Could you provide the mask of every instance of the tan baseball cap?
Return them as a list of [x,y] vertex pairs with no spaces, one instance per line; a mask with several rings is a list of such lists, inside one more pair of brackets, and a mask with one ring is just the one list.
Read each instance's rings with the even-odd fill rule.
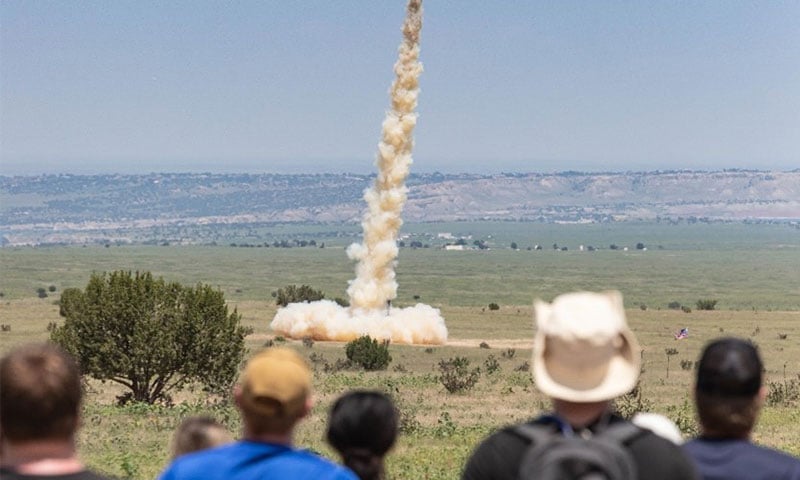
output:
[[311,392],[312,375],[305,360],[296,351],[282,347],[274,347],[266,350],[252,357],[247,363],[240,379],[242,408],[256,414],[268,416],[299,416],[305,407],[306,401]]

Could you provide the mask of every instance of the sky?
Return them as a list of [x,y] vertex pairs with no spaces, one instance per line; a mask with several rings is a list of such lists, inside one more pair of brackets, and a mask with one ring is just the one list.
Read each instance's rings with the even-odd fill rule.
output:
[[[197,172],[308,173],[335,172],[372,173],[401,34],[406,2],[399,0],[204,1],[93,1],[3,0],[0,4],[0,174]],[[800,1],[653,1],[425,0],[421,47],[422,75],[412,172],[472,173],[750,168],[769,170],[800,169]]]

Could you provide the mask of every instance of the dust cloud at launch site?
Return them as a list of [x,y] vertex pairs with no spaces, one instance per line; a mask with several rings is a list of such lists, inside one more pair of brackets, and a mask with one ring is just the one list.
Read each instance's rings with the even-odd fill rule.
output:
[[291,304],[279,310],[271,324],[273,330],[293,338],[311,337],[317,340],[331,340],[346,341],[365,335],[398,343],[442,344],[447,342],[447,329],[439,310],[424,304],[403,308],[391,307],[391,300],[396,299],[398,286],[395,276],[395,269],[398,253],[397,236],[402,223],[401,213],[407,198],[406,180],[412,160],[413,132],[417,119],[416,109],[419,92],[418,85],[422,67],[419,61],[419,40],[422,23],[421,0],[409,0],[398,59],[394,67],[396,76],[391,88],[391,106],[382,125],[382,137],[379,144],[376,164],[378,172],[375,182],[363,195],[368,208],[362,220],[363,242],[351,245],[347,250],[348,257],[357,261],[356,278],[350,281],[347,290],[351,307],[342,307],[331,301]]

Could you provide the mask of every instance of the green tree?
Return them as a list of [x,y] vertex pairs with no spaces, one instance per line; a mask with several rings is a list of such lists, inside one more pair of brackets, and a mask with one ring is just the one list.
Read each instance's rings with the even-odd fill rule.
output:
[[291,303],[310,302],[324,299],[325,295],[321,290],[317,290],[307,285],[302,285],[298,287],[297,285],[288,285],[278,289],[274,296],[276,299],[276,304],[282,307],[284,307]]
[[715,299],[701,299],[696,302],[696,308],[699,310],[715,310],[716,304],[719,302]]
[[225,393],[234,382],[245,351],[244,338],[251,330],[240,324],[241,317],[236,310],[229,314],[222,292],[203,284],[189,287],[155,278],[148,272],[115,271],[111,273],[93,273],[85,290],[70,288],[63,291],[60,303],[60,313],[65,319],[64,324],[51,330],[51,339],[77,358],[83,373],[100,380],[118,383],[131,390],[118,398],[122,402],[130,400],[151,403],[170,400],[170,393],[196,381],[210,393]]

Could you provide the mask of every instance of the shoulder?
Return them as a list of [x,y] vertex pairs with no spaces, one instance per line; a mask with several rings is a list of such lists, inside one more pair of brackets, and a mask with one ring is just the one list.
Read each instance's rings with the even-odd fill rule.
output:
[[317,454],[307,450],[295,450],[283,458],[276,462],[276,466],[283,463],[289,473],[291,473],[291,478],[303,478],[349,480],[358,480],[353,472],[347,468]]
[[695,468],[691,460],[678,445],[648,430],[639,427],[642,431],[629,443],[628,448],[636,463],[641,478],[658,479],[691,479],[698,478]]
[[462,479],[467,480],[492,479],[512,479],[516,478],[517,471],[527,448],[529,441],[515,431],[516,426],[508,426],[490,435],[475,448],[466,463],[462,475]]
[[800,459],[783,452],[754,444],[746,440],[734,439],[714,439],[698,438],[687,442],[683,447],[695,461],[701,470],[742,470],[746,472],[759,472],[780,478],[800,479]]

